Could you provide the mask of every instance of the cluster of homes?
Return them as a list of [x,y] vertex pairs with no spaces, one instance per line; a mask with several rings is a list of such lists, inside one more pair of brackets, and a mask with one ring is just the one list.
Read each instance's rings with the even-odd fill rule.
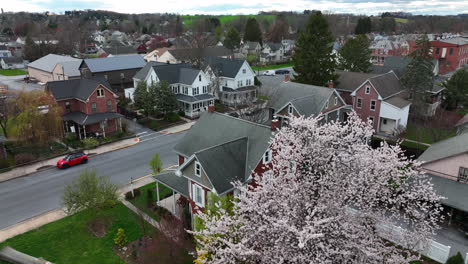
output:
[[10,42],[2,43],[0,41],[0,69],[19,69],[24,68],[25,64],[23,59],[22,56],[22,47],[21,45],[17,45],[13,42],[9,43]]

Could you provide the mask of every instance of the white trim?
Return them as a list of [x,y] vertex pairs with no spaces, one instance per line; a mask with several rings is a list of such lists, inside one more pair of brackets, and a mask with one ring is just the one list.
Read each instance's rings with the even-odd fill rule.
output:
[[[201,174],[202,168],[200,163],[196,160],[194,162],[194,175],[201,178]],[[198,170],[198,174],[197,172]]]
[[289,102],[274,113],[274,115],[276,115],[283,110],[289,105],[291,105],[295,111],[299,114],[300,114],[299,112],[294,106],[291,102],[291,101]]
[[[203,187],[202,186],[192,182],[191,184],[192,186],[192,194],[191,198],[195,203],[197,205],[204,208],[205,206],[205,191]],[[202,191],[201,192],[201,203],[198,203],[195,198],[196,196],[196,190]]]
[[[268,148],[264,153],[262,156],[262,161],[264,165],[265,165],[271,162],[272,160],[272,152],[270,148]],[[268,159],[268,161],[265,160],[266,156]]]

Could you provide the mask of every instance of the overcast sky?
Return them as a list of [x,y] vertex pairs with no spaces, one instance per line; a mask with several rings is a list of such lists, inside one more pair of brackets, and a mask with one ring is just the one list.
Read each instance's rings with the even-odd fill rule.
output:
[[453,14],[468,13],[468,0],[450,0],[446,1],[438,0],[391,0],[387,1],[381,0],[338,0],[334,1],[324,0],[238,0],[236,1],[228,0],[118,0],[1,0],[0,6],[5,11],[20,11],[39,12],[43,11],[62,12],[66,10],[99,9],[127,13],[161,13],[166,12],[184,14],[255,14],[261,11],[269,11],[273,10],[282,11],[302,11],[305,9],[312,9],[325,10],[337,13],[372,14],[378,14],[387,11],[400,11],[409,12],[415,14],[436,14],[440,15]]

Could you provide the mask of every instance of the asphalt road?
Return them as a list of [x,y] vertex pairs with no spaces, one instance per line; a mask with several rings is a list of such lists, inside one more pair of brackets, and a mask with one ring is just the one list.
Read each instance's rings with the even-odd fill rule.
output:
[[61,170],[54,168],[39,172],[31,175],[0,183],[0,230],[37,215],[60,207],[60,200],[65,185],[69,183],[78,176],[81,171],[85,169],[96,169],[98,175],[110,177],[113,182],[120,185],[126,184],[130,181],[130,177],[137,178],[145,176],[151,173],[147,162],[158,152],[165,168],[177,163],[177,156],[173,149],[176,143],[184,136],[186,132],[181,132],[176,134],[144,133],[140,138],[140,142],[134,146],[111,152],[95,156],[90,158],[87,164],[75,166],[65,170]]

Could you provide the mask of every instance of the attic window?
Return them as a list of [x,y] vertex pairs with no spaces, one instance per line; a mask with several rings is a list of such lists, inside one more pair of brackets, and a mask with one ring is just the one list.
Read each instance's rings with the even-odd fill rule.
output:
[[334,104],[335,106],[338,105],[338,99],[336,96],[334,99]]
[[246,73],[246,69],[243,69],[242,72],[244,75]]
[[365,89],[365,94],[370,94],[370,86],[366,86]]
[[199,80],[201,83],[201,75],[199,75]]
[[293,114],[293,107],[294,106],[290,105],[288,107],[288,112],[289,114]]
[[194,172],[195,170],[195,175],[199,177],[201,177],[201,166],[199,162],[197,161],[195,161],[195,168]]
[[97,90],[97,97],[104,97],[104,89],[100,88],[98,89]]
[[328,109],[329,105],[329,101],[326,101],[325,108],[326,109]]

